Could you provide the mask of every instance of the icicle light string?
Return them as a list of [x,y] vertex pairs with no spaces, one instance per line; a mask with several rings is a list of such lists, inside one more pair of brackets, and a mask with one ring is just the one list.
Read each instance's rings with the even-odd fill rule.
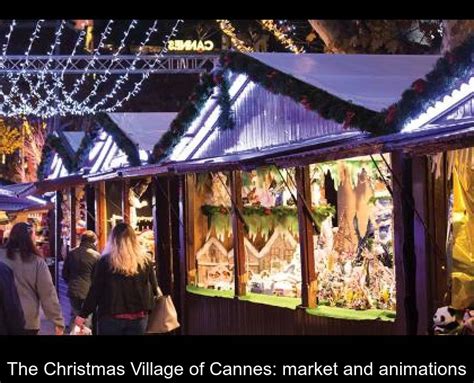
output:
[[[30,95],[25,96],[20,90],[18,84],[20,78],[24,78],[28,83],[31,90],[32,84],[29,80],[28,76],[25,76],[25,68],[29,63],[29,58],[32,47],[35,41],[38,37],[45,19],[41,19],[36,22],[35,28],[30,38],[28,47],[25,53],[26,61],[22,64],[22,68],[19,74],[15,75],[11,73],[7,73],[7,77],[11,82],[11,86],[10,91],[8,95],[2,94],[4,101],[2,108],[5,106],[10,107],[13,111],[13,115],[20,114],[25,114],[24,112],[29,104],[29,100],[32,100]],[[20,96],[21,104],[20,108],[17,108],[12,100],[14,96]]]
[[9,31],[6,36],[6,40],[2,47],[2,55],[5,56],[6,56],[9,45],[10,39],[14,29],[16,25],[16,20],[12,20],[11,24],[10,25]]
[[231,40],[232,45],[241,52],[247,53],[255,51],[254,50],[254,49],[250,47],[247,46],[242,40],[238,38],[236,34],[235,29],[231,23],[230,20],[216,20],[222,32],[228,36]]
[[281,44],[291,51],[296,54],[304,53],[304,49],[297,46],[291,37],[288,37],[274,21],[275,20],[259,20],[263,28],[271,32],[277,39]]
[[68,94],[66,90],[66,101],[73,103],[74,101],[72,98],[75,94],[79,92],[83,83],[85,82],[88,72],[91,67],[95,65],[95,62],[100,55],[100,50],[105,46],[105,42],[112,30],[112,25],[114,22],[114,20],[109,20],[104,30],[101,34],[98,46],[94,49],[91,60],[89,60],[80,78],[76,80],[73,86],[73,90]]
[[[122,84],[128,79],[130,70],[134,70],[137,62],[142,54],[145,47],[148,43],[153,34],[159,30],[157,28],[158,20],[154,20],[153,24],[147,31],[145,35],[145,39],[141,42],[137,53],[128,71],[117,80],[113,88],[109,93],[116,94],[117,90],[120,89]],[[87,105],[90,99],[95,96],[100,85],[106,81],[110,75],[110,68],[112,67],[114,60],[118,59],[114,58],[108,68],[106,74],[102,75],[99,79],[95,84],[92,90],[86,98],[82,101],[80,106],[85,109],[91,110]]]
[[[152,64],[148,65],[150,71],[143,73],[141,78],[134,86],[132,91],[128,92],[127,96],[118,101],[112,106],[103,110],[107,112],[111,112],[118,108],[122,106],[124,102],[128,101],[131,97],[136,96],[139,92],[143,83],[150,75],[153,68],[161,61],[163,57],[168,51],[168,43],[172,37],[176,36],[179,29],[179,25],[185,21],[183,20],[177,20],[170,34],[165,36],[165,38],[162,43],[163,43],[163,48],[159,53],[155,54],[155,59]],[[92,108],[91,113],[96,113],[98,107],[103,105],[108,99],[114,97],[116,94],[109,94],[102,100]],[[127,70],[127,75],[131,70],[129,67]]]

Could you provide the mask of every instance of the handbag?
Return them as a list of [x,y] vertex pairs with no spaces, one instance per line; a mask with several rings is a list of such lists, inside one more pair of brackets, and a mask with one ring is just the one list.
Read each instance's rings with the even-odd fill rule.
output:
[[155,300],[155,305],[148,318],[147,328],[146,333],[152,334],[156,333],[160,334],[169,332],[174,330],[180,326],[177,316],[177,312],[171,297],[170,295],[163,295],[160,288],[158,286],[158,296]]

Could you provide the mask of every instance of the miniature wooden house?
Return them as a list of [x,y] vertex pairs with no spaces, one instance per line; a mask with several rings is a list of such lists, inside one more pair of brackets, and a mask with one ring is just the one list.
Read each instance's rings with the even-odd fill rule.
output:
[[198,285],[202,287],[213,287],[214,281],[217,277],[217,272],[221,277],[225,270],[226,269],[230,277],[230,266],[227,251],[223,244],[213,237],[211,237],[196,254],[196,260],[198,272]]
[[266,244],[262,249],[259,256],[260,257],[259,270],[268,270],[272,273],[282,271],[285,266],[291,263],[295,251],[299,245],[293,236],[288,230],[277,228],[275,230]]

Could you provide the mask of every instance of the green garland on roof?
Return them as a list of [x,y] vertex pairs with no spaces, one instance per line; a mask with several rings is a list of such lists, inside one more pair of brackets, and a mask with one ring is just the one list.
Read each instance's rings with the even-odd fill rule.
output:
[[114,123],[106,113],[98,113],[95,118],[100,128],[102,128],[109,134],[113,137],[114,141],[121,150],[126,154],[128,161],[131,166],[139,166],[141,162],[137,145]]
[[383,112],[385,117],[385,123],[393,129],[397,131],[401,130],[404,124],[410,120],[417,117],[423,113],[431,106],[456,89],[473,75],[474,51],[474,35],[471,35],[463,44],[447,53],[437,61],[433,70],[424,77],[413,82],[412,86],[403,93],[401,99],[396,103]]
[[57,136],[50,134],[46,139],[45,145],[43,146],[42,153],[41,161],[37,169],[37,178],[42,181],[47,176],[46,173],[47,169],[51,164],[52,160],[54,156],[52,151],[55,151],[62,160],[63,164],[69,173],[75,170],[77,164],[75,158],[71,156],[60,138]]
[[182,136],[187,130],[194,119],[198,117],[200,111],[213,92],[214,82],[212,76],[208,73],[202,73],[200,76],[200,80],[193,93],[189,96],[188,101],[178,115],[172,122],[170,128],[161,138],[154,148],[152,157],[149,162],[157,162],[166,157],[174,146],[178,143]]
[[391,128],[384,124],[383,116],[379,113],[340,99],[323,90],[317,88],[269,66],[249,56],[238,52],[230,51],[222,54],[222,60],[224,68],[228,68],[234,72],[246,74],[252,81],[262,86],[273,93],[288,96],[308,110],[314,111],[320,114],[323,118],[333,120],[344,125],[346,127],[353,127],[377,135],[387,134],[392,132]]

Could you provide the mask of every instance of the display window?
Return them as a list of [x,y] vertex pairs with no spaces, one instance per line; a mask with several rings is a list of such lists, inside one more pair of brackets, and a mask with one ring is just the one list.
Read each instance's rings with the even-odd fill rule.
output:
[[105,183],[105,195],[106,209],[107,231],[106,230],[107,235],[111,233],[112,228],[118,223],[123,222],[122,197],[122,181],[111,181]]
[[130,184],[128,197],[130,220],[130,224],[136,232],[142,245],[146,248],[147,252],[152,256],[154,255],[154,238],[153,227],[152,206],[153,194],[151,184],[151,179],[145,178],[146,179],[133,180]]
[[242,172],[242,183],[243,213],[247,229],[244,242],[246,260],[247,282],[247,292],[252,293],[291,298],[301,298],[301,264],[299,244],[298,219],[296,201],[297,196],[294,169],[279,169],[273,166],[261,168],[248,172]]
[[231,215],[230,179],[228,173],[222,172],[214,173],[200,173],[196,175],[195,187],[193,191],[194,209],[191,219],[194,235],[194,244],[196,251],[194,255],[195,268],[194,286],[200,288],[227,291],[233,291],[234,287],[233,242]]
[[311,185],[311,197],[313,208],[325,207],[332,213],[321,221],[319,233],[314,234],[314,257],[317,280],[317,305],[357,310],[383,310],[394,311],[396,307],[396,295],[393,242],[393,203],[389,188],[391,181],[389,167],[389,156],[372,155],[310,165]]

